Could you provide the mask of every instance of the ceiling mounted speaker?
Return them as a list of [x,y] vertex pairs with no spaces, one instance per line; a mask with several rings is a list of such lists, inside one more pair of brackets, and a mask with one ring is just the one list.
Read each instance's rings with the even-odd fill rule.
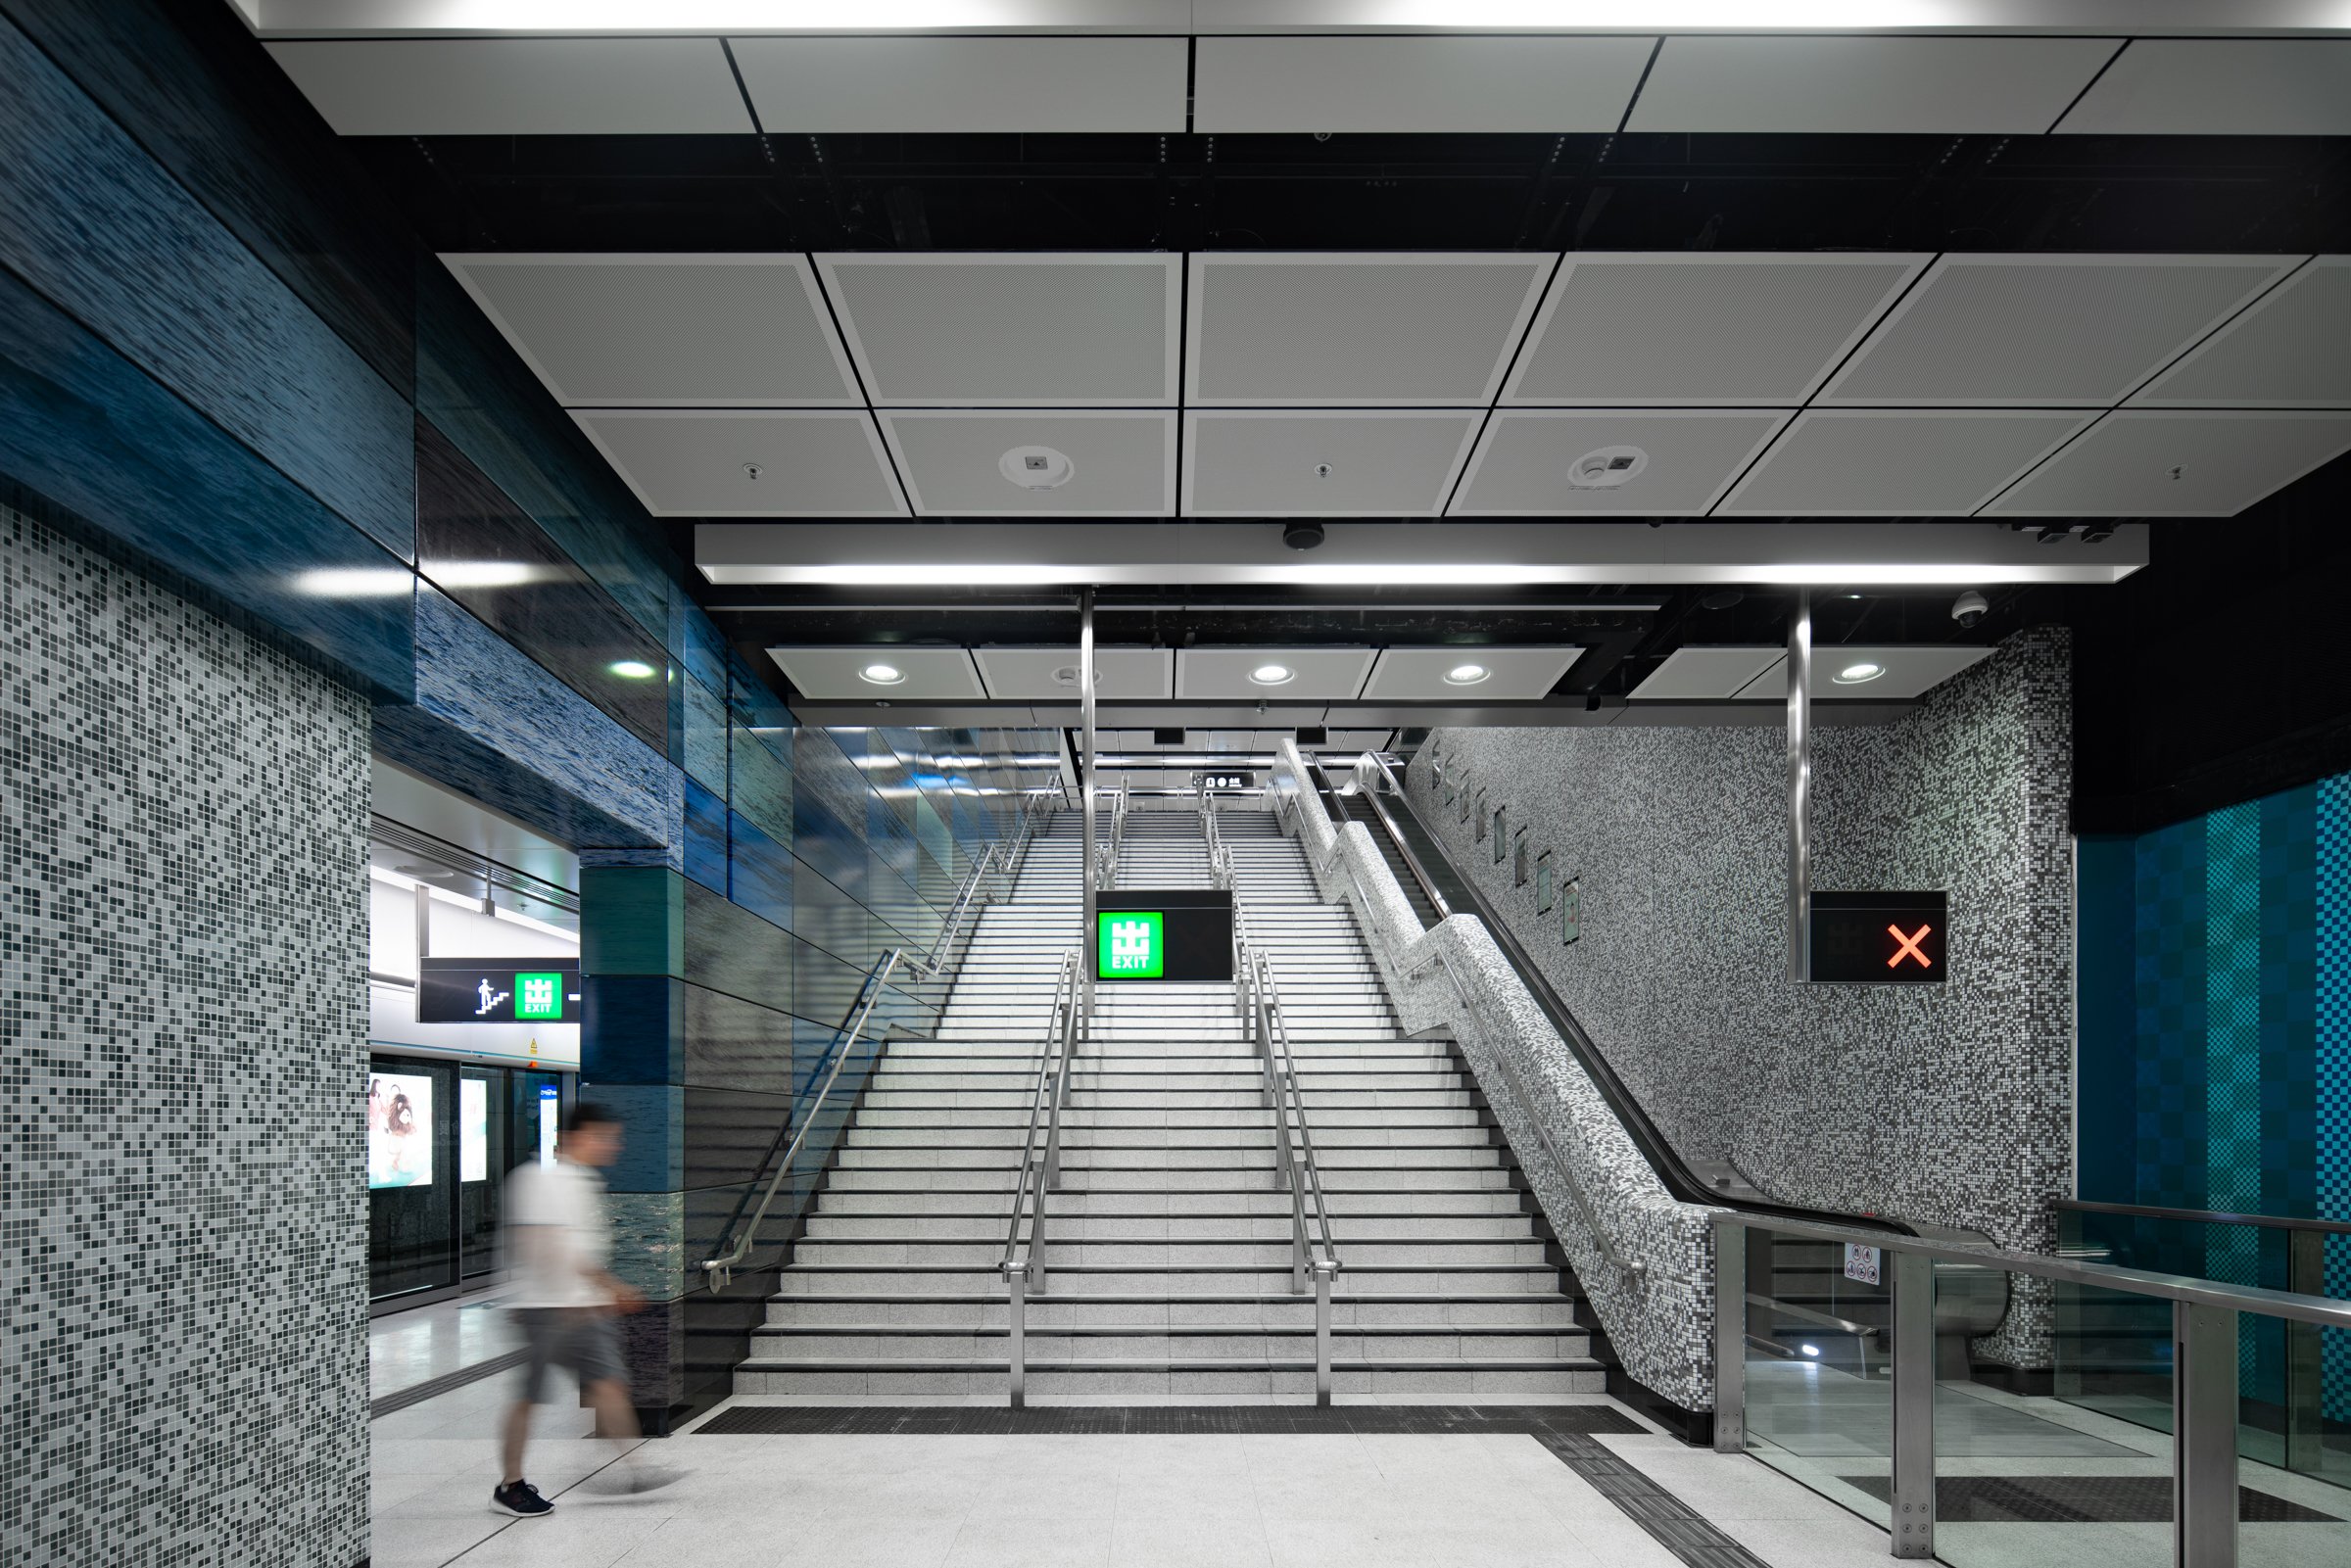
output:
[[1616,445],[1602,448],[1581,456],[1570,466],[1569,483],[1576,488],[1590,490],[1613,489],[1625,485],[1645,470],[1648,464],[1648,454],[1639,448],[1627,445]]
[[1326,727],[1299,727],[1295,732],[1297,743],[1302,746],[1319,747],[1328,744],[1327,731]]
[[1186,733],[1182,728],[1175,729],[1154,729],[1153,734],[1153,743],[1159,746],[1179,747],[1184,744]]

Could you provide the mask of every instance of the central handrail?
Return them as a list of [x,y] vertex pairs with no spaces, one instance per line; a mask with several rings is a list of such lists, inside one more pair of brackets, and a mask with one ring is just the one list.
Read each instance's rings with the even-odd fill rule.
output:
[[937,935],[924,957],[916,962],[926,978],[935,978],[942,968],[967,912],[982,898],[983,883],[989,873],[998,867],[1001,844],[991,842],[983,851],[964,879]]
[[[1110,842],[1108,852],[1093,869],[1094,884],[1097,889],[1106,890],[1116,886],[1118,865],[1122,849],[1129,796],[1128,782],[1123,778],[1113,797],[1109,834]],[[1092,854],[1095,846],[1088,844],[1088,855]]]
[[[1031,1287],[1042,1294],[1047,1280],[1044,1258],[1047,1191],[1059,1184],[1059,1139],[1061,1113],[1067,1098],[1071,1060],[1075,1054],[1080,994],[1080,949],[1066,950],[1058,968],[1046,1037],[1041,1050],[1027,1135],[1023,1146],[1000,1267],[1008,1286],[1008,1368],[1010,1403],[1017,1406],[1024,1404],[1025,1365],[1025,1303]],[[1033,1195],[1034,1209],[1024,1251],[1021,1225]],[[1039,1132],[1045,1136],[1045,1157],[1037,1158]]]
[[1197,786],[1197,808],[1200,816],[1212,888],[1229,889],[1233,887],[1233,869],[1229,850],[1222,839],[1213,796],[1204,777]]
[[[735,1270],[748,1257],[759,1229],[801,1146],[818,1118],[856,1044],[886,989],[889,975],[904,956],[901,948],[889,948],[868,973],[850,1016],[838,1034],[830,1071],[790,1139],[750,1220],[731,1249],[705,1259],[701,1266],[714,1296],[731,1282]],[[734,1234],[750,1196],[747,1187],[719,1235],[721,1245]],[[768,1158],[774,1159],[774,1146],[771,1142]]]

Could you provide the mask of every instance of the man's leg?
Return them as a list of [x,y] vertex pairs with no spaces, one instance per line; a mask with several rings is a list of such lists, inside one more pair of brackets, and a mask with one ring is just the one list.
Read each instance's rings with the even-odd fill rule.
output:
[[600,1438],[635,1440],[641,1435],[626,1378],[602,1377],[590,1384],[588,1392],[598,1419],[594,1435]]
[[527,1398],[518,1399],[510,1407],[504,1422],[502,1455],[504,1484],[510,1485],[523,1480],[523,1457],[533,1415],[533,1402]]

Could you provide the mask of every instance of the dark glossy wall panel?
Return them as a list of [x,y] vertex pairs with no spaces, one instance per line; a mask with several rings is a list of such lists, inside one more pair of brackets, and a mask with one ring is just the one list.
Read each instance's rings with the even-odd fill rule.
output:
[[682,1082],[686,1057],[687,982],[665,975],[582,974],[582,1076],[594,1082],[675,1085]]
[[412,480],[408,404],[402,395],[328,328],[283,282],[208,214],[12,24],[0,22],[0,261],[350,521],[404,558],[412,552]]
[[412,384],[413,235],[377,200],[365,175],[227,5],[175,3],[171,0],[0,0],[0,8],[160,164],[385,379],[403,393]]
[[[398,561],[315,499],[252,453],[12,274],[0,269],[0,470],[137,554],[157,562],[299,645],[324,667],[380,697],[407,698],[412,691],[411,609]],[[395,592],[361,596],[323,595],[303,574],[321,569],[380,575]]]
[[692,890],[678,874],[664,868],[599,864],[601,857],[586,856],[581,872],[582,915],[581,938],[583,974],[684,975],[686,972],[686,909]]
[[801,873],[790,853],[744,817],[730,814],[729,896],[737,903],[781,927],[790,928],[794,925],[793,888]]
[[684,1182],[686,1190],[740,1184],[753,1180],[765,1167],[763,1163],[794,1112],[792,1096],[689,1085],[683,1090],[687,1135]]
[[677,685],[681,691],[680,743],[672,754],[691,778],[723,796],[729,788],[730,749],[729,726],[724,699],[691,673],[691,666]]
[[780,1012],[794,1012],[791,958],[793,936],[741,904],[691,883],[685,890],[685,952],[689,974],[699,985]]
[[763,734],[744,723],[734,723],[729,731],[726,778],[731,808],[759,827],[767,836],[788,849],[792,846],[794,792],[793,773],[788,757],[792,746],[790,734]]
[[686,988],[684,1082],[690,1085],[790,1096],[794,1093],[794,1020],[790,1015],[694,984]]
[[722,798],[689,778],[684,781],[686,805],[684,824],[686,840],[683,851],[684,870],[689,879],[724,896],[729,888],[729,833],[726,809]]
[[418,571],[481,621],[655,750],[668,750],[670,687],[666,649],[637,627],[577,564],[439,430],[421,418],[415,422]]

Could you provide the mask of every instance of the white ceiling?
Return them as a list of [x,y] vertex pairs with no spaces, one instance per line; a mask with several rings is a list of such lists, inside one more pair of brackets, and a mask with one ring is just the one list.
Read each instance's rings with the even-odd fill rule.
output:
[[2079,510],[2071,503],[2087,495],[2144,516],[2226,516],[2240,510],[2274,487],[2279,474],[2293,479],[2351,449],[2351,412],[2303,410],[2203,410],[2129,408],[2112,412],[1991,505],[1987,514],[2003,516],[2069,515]]
[[[1080,700],[1079,648],[1073,647],[983,647],[972,650],[990,697],[1003,700],[1068,701]],[[1097,701],[1164,700],[1174,695],[1174,651],[1170,648],[1097,647],[1095,651]]]
[[[265,46],[335,129],[349,135],[748,134],[1180,132],[1226,133],[1414,133],[1804,132],[2036,135],[2040,133],[2308,135],[2351,133],[2351,42],[2339,36],[2123,38],[2162,21],[2145,1],[2086,26],[2032,8],[1996,31],[2039,36],[1904,36],[1889,6],[1863,7],[1871,35],[1773,31],[1807,24],[1783,5],[1713,33],[1567,32],[1573,13],[1513,5],[1505,36],[1433,35],[1470,20],[1457,2],[1407,21],[1419,34],[1347,35],[1327,0],[1285,27],[1252,4],[1218,37],[1220,8],[1202,1],[1091,21],[1066,0],[1014,21],[1001,3],[980,24],[1024,26],[1019,36],[919,36],[943,14],[873,16],[868,37],[791,36],[790,16],[763,16],[745,36],[462,36],[461,0],[249,0],[263,5]],[[528,31],[532,12],[575,34],[600,30],[572,7],[511,8],[477,31]],[[637,33],[707,31],[711,12],[671,5]],[[2213,9],[2206,26],[2179,26],[2180,6],[2163,7],[2175,32],[2225,32],[2246,5]],[[1354,24],[1395,25],[1394,0]],[[1933,24],[1963,29],[1943,4]]]
[[1649,699],[1729,699],[1784,658],[1784,651],[1770,646],[1683,646],[1672,651],[1629,695]]
[[[963,648],[908,645],[868,645],[838,647],[774,647],[768,651],[798,692],[814,700],[871,699],[891,702],[973,700],[987,696],[969,650]],[[896,669],[904,679],[891,685],[867,681],[860,672],[879,663]]]
[[[1993,650],[1978,645],[1816,645],[1808,688],[1813,696],[1835,699],[1909,700],[1988,656]],[[1766,646],[1686,646],[1674,651],[1629,694],[1636,699],[1726,700],[1785,702],[1788,685],[1785,648]],[[1839,680],[1841,674],[1866,664],[1878,666],[1878,674],[1852,683]]]
[[[1377,650],[1367,647],[1189,647],[1176,650],[1176,697],[1186,700],[1238,700],[1297,703],[1352,699],[1361,692]],[[1292,671],[1292,679],[1276,685],[1261,685],[1249,679],[1252,671],[1275,665]]]
[[[1365,700],[1484,702],[1540,699],[1547,696],[1582,651],[1578,646],[1512,646],[1445,645],[1430,647],[1391,647],[1380,650],[1361,694]],[[1473,665],[1486,673],[1470,683],[1448,681],[1449,673]]]
[[[1966,516],[1984,508],[2111,408],[2351,410],[2351,257],[1833,254],[858,254],[447,257],[451,269],[653,511],[666,517],[1195,517]],[[2246,439],[2224,483],[2165,492],[2240,509],[2305,472],[2308,439],[2219,421]],[[2148,499],[2119,472],[2069,458],[2062,492],[2078,516],[2135,516]],[[998,466],[1031,446],[1067,455],[1068,483],[1028,489]],[[1630,449],[1638,468],[1619,488],[1575,483],[1577,460],[1606,447]]]

